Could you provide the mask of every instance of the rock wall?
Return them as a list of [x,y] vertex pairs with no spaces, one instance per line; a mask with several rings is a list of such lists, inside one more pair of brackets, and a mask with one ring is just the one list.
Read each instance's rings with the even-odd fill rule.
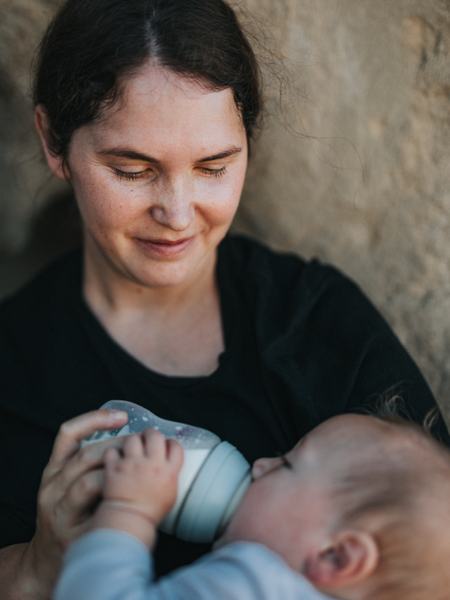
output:
[[281,104],[279,81],[269,89],[268,111],[271,115],[258,144],[248,180],[238,226],[282,249],[292,249],[306,256],[316,256],[339,266],[355,279],[384,314],[425,373],[442,404],[450,416],[450,250],[449,230],[450,198],[450,2],[439,0],[376,0],[247,0],[246,6],[270,26],[274,49],[287,60]]
[[[264,129],[256,145],[236,229],[250,233],[278,248],[293,250],[305,256],[317,256],[342,268],[359,283],[387,318],[427,376],[441,404],[450,416],[450,367],[446,356],[450,351],[450,244],[448,240],[450,205],[450,0],[239,0],[242,19],[260,41],[258,47],[266,72],[267,115]],[[0,211],[0,293],[5,293],[66,242],[67,236],[41,236],[46,224],[41,222],[33,238],[33,221],[48,201],[66,191],[47,177],[32,128],[28,84],[29,64],[37,42],[54,7],[59,3],[55,0],[0,0],[0,177],[2,184]],[[64,201],[51,211],[49,232],[59,231],[54,218],[65,219]]]
[[52,0],[0,0],[0,179],[1,183],[0,210],[0,252],[12,253],[22,250],[27,242],[32,219],[59,187],[51,181],[46,170],[33,129],[30,83],[31,65],[35,51],[46,25],[59,2]]

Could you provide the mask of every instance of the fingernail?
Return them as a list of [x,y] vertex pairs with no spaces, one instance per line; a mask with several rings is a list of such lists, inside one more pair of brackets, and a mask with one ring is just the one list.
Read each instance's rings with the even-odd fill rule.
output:
[[108,416],[111,420],[116,421],[122,421],[123,419],[128,417],[128,416],[127,412],[119,410],[113,409],[109,409],[110,414]]

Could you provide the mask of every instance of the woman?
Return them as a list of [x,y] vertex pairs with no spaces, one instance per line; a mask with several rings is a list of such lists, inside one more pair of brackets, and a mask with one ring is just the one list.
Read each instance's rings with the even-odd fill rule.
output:
[[[0,343],[2,379],[0,454],[3,477],[0,522],[0,584],[4,598],[41,598],[50,595],[64,546],[87,525],[89,509],[101,493],[99,456],[77,451],[79,440],[96,429],[118,424],[102,411],[74,418],[116,397],[144,405],[162,417],[206,427],[237,446],[249,460],[289,450],[303,434],[333,414],[368,409],[385,390],[398,388],[413,418],[420,420],[435,403],[426,382],[383,319],[353,283],[331,267],[276,253],[249,239],[226,235],[237,209],[246,173],[250,145],[261,107],[258,66],[232,10],[221,0],[68,0],[48,29],[41,45],[34,86],[35,123],[51,173],[71,183],[83,224],[83,250],[62,257],[0,307]],[[206,550],[162,536],[155,555],[160,574],[188,562]],[[69,420],[59,434],[49,459],[59,426]]]

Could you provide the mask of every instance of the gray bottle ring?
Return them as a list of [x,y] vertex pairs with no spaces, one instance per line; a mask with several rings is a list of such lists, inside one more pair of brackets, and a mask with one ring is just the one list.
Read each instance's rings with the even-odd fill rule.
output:
[[175,524],[175,534],[179,539],[202,543],[212,542],[226,525],[250,483],[250,468],[248,463],[241,453],[233,446],[227,442],[221,442],[209,454],[192,484],[180,508],[178,517]]

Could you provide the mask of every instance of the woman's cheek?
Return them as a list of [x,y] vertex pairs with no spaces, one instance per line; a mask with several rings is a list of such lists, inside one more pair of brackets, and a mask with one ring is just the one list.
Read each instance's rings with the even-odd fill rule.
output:
[[240,200],[240,188],[238,189],[232,185],[225,185],[219,190],[213,190],[204,205],[213,217],[212,220],[218,224],[227,223],[233,218],[238,208]]
[[80,209],[87,225],[95,226],[97,228],[122,228],[131,222],[141,217],[146,208],[141,208],[142,201],[139,201],[136,190],[126,189],[128,190],[107,189],[103,188],[90,192],[88,196],[84,196],[80,203]]

